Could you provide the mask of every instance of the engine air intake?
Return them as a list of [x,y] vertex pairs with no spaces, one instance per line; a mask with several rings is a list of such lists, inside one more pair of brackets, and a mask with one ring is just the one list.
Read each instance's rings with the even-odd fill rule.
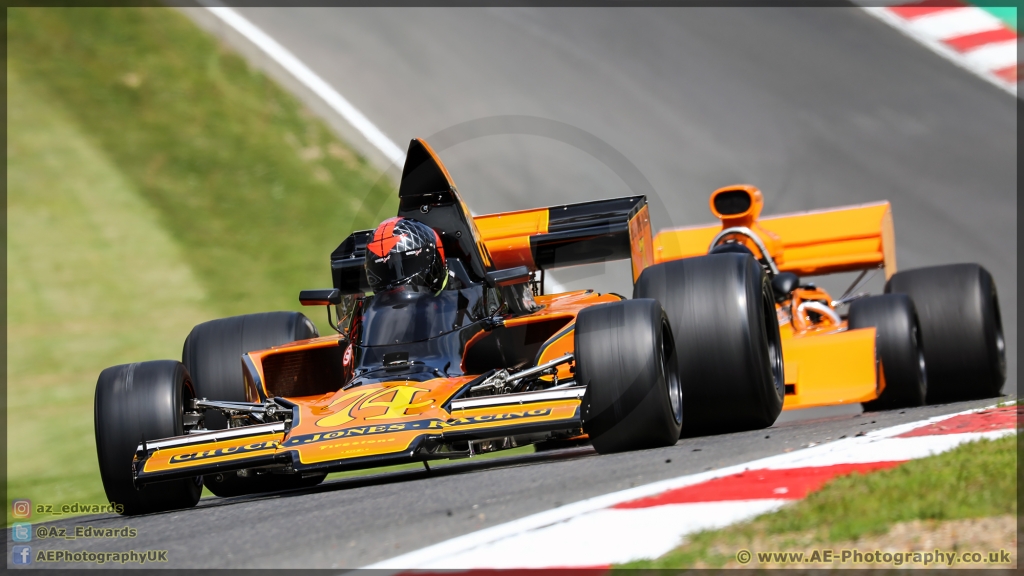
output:
[[749,194],[744,190],[732,190],[723,192],[717,194],[714,199],[714,208],[721,216],[730,216],[742,214],[748,211],[751,206],[751,199]]

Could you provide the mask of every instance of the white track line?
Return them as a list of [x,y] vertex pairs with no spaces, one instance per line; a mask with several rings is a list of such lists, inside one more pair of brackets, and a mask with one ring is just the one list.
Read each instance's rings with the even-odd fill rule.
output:
[[[721,528],[780,508],[789,501],[780,499],[750,500],[672,504],[632,510],[607,509],[598,510],[543,529],[523,532],[508,539],[480,546],[422,567],[428,569],[504,569],[600,566],[625,563],[638,558],[656,558],[679,545],[679,535]],[[521,554],[509,555],[508,550],[521,550]]]
[[1010,40],[1003,42],[984,45],[963,54],[966,60],[972,64],[986,69],[995,70],[1015,65],[1017,62],[1017,40]]
[[[461,566],[464,559],[479,557],[477,552],[489,549],[493,552],[502,541],[526,542],[532,532],[554,528],[585,515],[593,517],[594,513],[618,504],[753,469],[778,469],[880,460],[879,455],[899,460],[930,455],[964,442],[981,438],[993,438],[1015,433],[1015,430],[947,435],[946,439],[939,436],[903,438],[895,437],[915,429],[958,416],[990,409],[994,406],[949,414],[869,432],[863,436],[844,439],[788,453],[784,453],[721,469],[674,478],[603,495],[581,501],[461,536],[371,565],[365,568],[396,570],[424,568],[444,568]],[[499,558],[493,555],[482,566],[494,567]],[[571,564],[555,563],[546,566],[566,566]],[[926,445],[927,438],[933,438],[933,445]],[[540,554],[539,550],[531,549],[530,554]],[[515,559],[525,563],[525,555]]]
[[957,8],[914,18],[907,21],[908,28],[916,33],[922,34],[942,40],[988,31],[1001,29],[1003,26],[1002,21],[988,13],[973,7]]
[[229,7],[217,6],[206,6],[205,8],[226,24],[241,34],[292,75],[301,83],[317,95],[361,134],[388,159],[401,167],[405,161],[405,153],[361,112],[331,86],[289,51],[255,25]]

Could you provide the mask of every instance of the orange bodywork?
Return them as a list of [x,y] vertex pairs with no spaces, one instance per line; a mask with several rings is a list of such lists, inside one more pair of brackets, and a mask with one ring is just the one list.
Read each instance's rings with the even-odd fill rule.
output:
[[829,316],[800,312],[802,303],[808,302],[826,305],[831,309],[831,295],[819,288],[811,289],[797,288],[787,302],[777,305],[783,349],[785,379],[787,391],[783,409],[792,409],[864,402],[875,399],[885,385],[879,381],[880,371],[876,362],[874,328],[850,330],[845,320],[835,323]]
[[[416,446],[426,440],[477,439],[508,436],[519,430],[534,428],[577,430],[581,428],[579,397],[518,403],[512,399],[505,405],[450,408],[450,399],[477,375],[468,375],[417,381],[380,382],[313,396],[287,398],[294,406],[295,421],[287,431],[156,450],[144,460],[137,459],[138,476],[145,481],[193,470],[209,474],[211,464],[234,468],[289,463],[297,469],[328,468],[332,470],[378,466],[383,459],[415,460]],[[619,296],[586,290],[535,298],[544,307],[531,315],[507,319],[506,327],[564,319],[566,325],[545,342],[539,354],[541,363],[573,351],[573,328],[578,312],[587,306],[620,300]],[[272,396],[265,384],[264,362],[270,357],[345,344],[343,335],[334,335],[287,344],[243,355],[243,368],[251,399]],[[560,379],[572,379],[570,365],[561,365],[556,376]]]
[[783,358],[787,392],[783,409],[793,409],[863,402],[875,399],[881,390],[877,382],[878,372],[875,357],[875,330],[871,328],[847,330],[844,323],[834,330],[809,330],[797,333],[790,324],[780,326],[783,345]]
[[[722,223],[661,231],[654,237],[654,258],[657,263],[707,254],[715,237],[727,228],[743,227],[756,234],[771,256],[780,271],[806,276],[884,268],[886,279],[896,271],[895,242],[891,206],[884,202],[760,218],[763,199],[761,191],[750,185],[734,185],[715,190],[710,199],[711,211]],[[864,402],[877,398],[886,384],[875,352],[875,328],[850,330],[845,320],[834,321],[827,315],[801,309],[804,302],[825,306],[835,312],[831,297],[825,290],[798,288],[790,299],[777,306],[782,342],[786,391],[784,410]],[[716,196],[727,193],[747,194],[745,209],[723,214],[716,207]],[[738,233],[730,238],[745,245],[760,257],[760,248]]]
[[548,233],[549,208],[542,208],[474,217],[474,220],[494,264],[499,269],[526,266],[532,271],[536,269],[531,251],[530,236]]

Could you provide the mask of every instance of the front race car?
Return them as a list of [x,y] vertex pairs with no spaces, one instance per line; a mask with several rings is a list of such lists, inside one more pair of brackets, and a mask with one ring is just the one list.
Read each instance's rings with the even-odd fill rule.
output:
[[[475,397],[481,390],[494,388],[494,371],[481,377],[444,377],[426,371],[407,374],[392,380],[343,389],[320,397],[271,398],[261,403],[235,403],[192,400],[195,419],[203,408],[224,411],[231,420],[253,423],[210,432],[193,429],[189,435],[140,443],[134,462],[138,485],[159,481],[244,470],[251,474],[308,474],[431,459],[467,457],[476,453],[522,445],[552,437],[581,435],[580,402],[585,389],[571,381],[553,389]],[[554,371],[559,364],[569,364],[571,354],[531,370],[502,375],[500,386],[524,388],[540,374]]]
[[[257,313],[211,320],[195,326],[184,342],[182,359],[139,362],[106,368],[98,377],[95,400],[96,443],[104,491],[128,516],[196,506],[204,487],[221,497],[308,488],[322,482],[329,472],[455,458],[542,442],[587,440],[598,454],[671,446],[681,435],[768,427],[778,418],[785,397],[782,350],[772,291],[764,271],[752,257],[734,254],[655,263],[646,197],[634,196],[473,217],[436,154],[422,140],[412,140],[399,190],[399,214],[372,230],[354,231],[330,255],[333,288],[301,292],[302,305],[325,306],[333,335],[321,336],[306,315],[289,311]],[[588,289],[552,295],[544,292],[544,270],[626,258],[632,263],[633,299]],[[691,300],[715,305],[691,307]]]

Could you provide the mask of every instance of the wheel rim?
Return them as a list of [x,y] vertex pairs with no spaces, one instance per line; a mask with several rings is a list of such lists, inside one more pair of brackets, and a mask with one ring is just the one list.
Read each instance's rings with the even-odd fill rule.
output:
[[764,322],[764,327],[768,350],[768,354],[773,382],[777,395],[784,396],[785,392],[784,373],[781,346],[781,338],[778,328],[778,320],[774,300],[767,283],[764,284],[767,289],[762,290]]
[[1001,314],[997,294],[993,285],[992,292],[992,302],[994,319],[995,337],[995,343],[997,355],[998,368],[1001,379],[1005,379],[1006,371],[1006,367],[1005,344],[1001,322]]
[[920,390],[923,399],[927,393],[927,374],[925,357],[923,349],[920,345],[919,328],[917,324],[915,323],[912,330],[913,344],[917,351],[917,366],[919,374]]
[[[184,428],[184,423],[185,413],[187,408],[195,398],[194,385],[190,380],[186,380],[185,384],[182,388],[180,413],[178,416],[182,425],[179,431],[183,434],[189,433]],[[203,485],[203,476],[199,475],[191,478],[192,483],[201,490]]]
[[672,360],[675,354],[674,344],[669,326],[665,322],[663,325],[663,332],[661,356],[662,366],[667,387],[667,392],[670,406],[674,420],[678,424],[682,424],[682,387],[678,374],[678,370],[674,370],[672,364]]

